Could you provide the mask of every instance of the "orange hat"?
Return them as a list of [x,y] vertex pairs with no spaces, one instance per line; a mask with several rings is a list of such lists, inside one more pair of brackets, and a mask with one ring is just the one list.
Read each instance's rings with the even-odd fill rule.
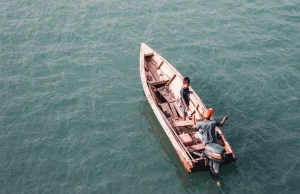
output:
[[212,116],[214,112],[213,108],[211,108],[204,111],[204,117],[208,119]]

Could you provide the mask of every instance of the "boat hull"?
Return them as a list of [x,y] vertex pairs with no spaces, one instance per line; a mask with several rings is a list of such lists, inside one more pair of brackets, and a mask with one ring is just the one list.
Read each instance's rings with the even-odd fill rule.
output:
[[[160,123],[162,127],[169,139],[174,149],[182,163],[187,172],[189,173],[206,170],[209,170],[209,167],[205,158],[194,158],[188,150],[188,147],[181,141],[179,137],[180,135],[176,132],[175,128],[181,128],[179,127],[174,127],[174,123],[171,122],[170,117],[168,119],[166,113],[162,111],[162,105],[158,102],[157,97],[154,93],[157,89],[153,86],[156,84],[156,88],[160,84],[167,86],[168,89],[173,92],[172,98],[166,98],[173,106],[176,105],[176,99],[178,99],[179,92],[181,85],[183,77],[170,63],[162,57],[156,52],[148,46],[142,42],[140,53],[140,75],[143,88],[147,99],[155,115]],[[231,147],[228,143],[225,137],[218,127],[218,132],[222,139],[227,150],[227,159],[221,165],[227,164],[236,160],[235,154]],[[192,88],[189,90],[193,91],[193,105],[191,109],[195,111],[204,110],[206,109],[205,105],[199,97]],[[146,65],[148,60],[152,60],[155,65],[151,66],[150,65]],[[182,116],[180,111],[176,111],[179,116]],[[149,79],[149,75],[152,76],[152,80]],[[175,113],[174,112],[174,106],[173,108],[171,112]],[[157,71],[157,74],[154,72]]]

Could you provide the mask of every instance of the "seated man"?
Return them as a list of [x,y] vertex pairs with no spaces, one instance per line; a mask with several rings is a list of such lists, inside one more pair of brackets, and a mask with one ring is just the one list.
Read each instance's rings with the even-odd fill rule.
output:
[[[221,122],[221,123],[215,121],[210,119],[214,111],[211,107],[210,109],[205,110],[202,116],[203,118],[204,116],[204,121],[203,119],[199,122],[196,125],[196,121],[195,114],[194,115],[194,124],[197,131],[196,133],[199,138],[202,142],[203,144],[216,143],[217,137],[217,132],[215,129],[216,126],[220,127],[224,125],[226,120],[228,119],[228,116],[225,116]],[[196,119],[199,120],[200,120],[200,118]]]

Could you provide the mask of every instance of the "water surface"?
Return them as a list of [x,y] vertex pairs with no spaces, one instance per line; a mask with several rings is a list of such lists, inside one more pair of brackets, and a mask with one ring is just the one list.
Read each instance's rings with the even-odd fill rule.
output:
[[[147,1],[127,0],[45,1],[41,0],[13,1],[3,0],[0,4],[0,143],[1,150],[0,165],[0,193],[6,193],[181,193],[299,193],[300,169],[299,158],[300,76],[300,45],[299,41],[300,27],[300,4],[297,0],[275,1],[236,1],[228,0],[217,2],[199,0]],[[183,75],[191,78],[192,86],[207,106],[215,109],[215,118],[219,119],[228,114],[230,118],[222,130],[238,155],[238,162],[221,168],[222,185],[219,189],[206,172],[190,175],[186,173],[144,96],[138,70],[140,45],[142,41],[151,46],[179,70]]]

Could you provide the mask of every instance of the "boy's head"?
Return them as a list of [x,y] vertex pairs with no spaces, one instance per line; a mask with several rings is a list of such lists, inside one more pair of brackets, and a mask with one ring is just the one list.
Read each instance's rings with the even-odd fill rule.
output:
[[185,85],[188,86],[190,85],[190,81],[189,77],[184,77],[183,82],[184,87]]

